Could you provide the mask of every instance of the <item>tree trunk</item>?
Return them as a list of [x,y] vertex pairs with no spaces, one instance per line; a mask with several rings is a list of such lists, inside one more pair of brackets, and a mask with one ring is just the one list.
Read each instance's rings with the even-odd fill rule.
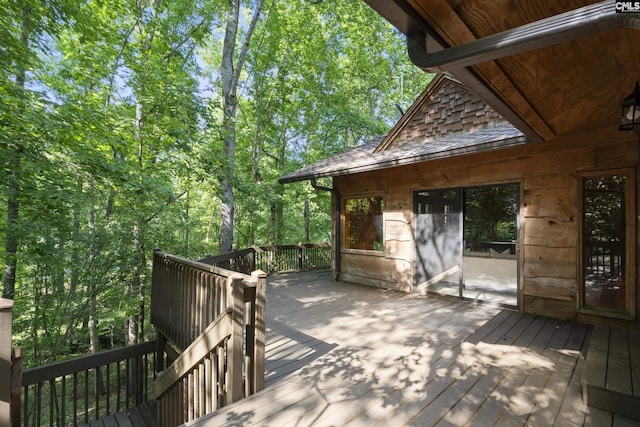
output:
[[270,205],[270,221],[269,234],[270,232],[269,241],[269,245],[275,245],[277,240],[277,235],[276,231],[277,223],[277,211],[276,202],[272,201]]
[[306,195],[305,197],[304,204],[304,218],[305,238],[305,242],[308,243],[310,242],[310,214],[309,199]]
[[243,67],[249,44],[262,9],[265,0],[260,0],[256,6],[236,63],[234,65],[234,53],[237,42],[237,35],[240,5],[240,0],[228,0],[229,9],[227,15],[220,73],[222,86],[223,98],[223,154],[226,160],[225,169],[221,175],[220,184],[222,193],[221,208],[219,248],[220,253],[230,252],[233,247],[233,239],[235,208],[235,198],[233,188],[233,182],[235,171],[236,132],[237,87],[241,71]]
[[234,52],[236,43],[239,15],[239,0],[229,0],[229,10],[227,14],[221,69],[221,77],[223,96],[223,153],[226,163],[220,182],[222,192],[220,226],[219,253],[231,252],[233,245],[233,233],[235,209],[235,202],[232,181],[235,171],[236,129],[235,125],[237,102],[237,82],[234,78]]
[[[22,141],[16,141],[10,150],[9,169],[9,173],[6,178],[7,192],[7,217],[5,243],[3,278],[3,289],[2,294],[3,298],[14,299],[19,241],[19,197],[21,189],[20,181],[23,152]],[[28,7],[24,6],[22,15],[21,34],[21,42],[26,49],[28,47],[29,25],[29,14]],[[26,85],[26,70],[22,63],[18,61],[15,79],[17,88],[23,96]],[[23,104],[22,111],[26,108]]]
[[19,203],[18,199],[20,191],[20,176],[22,154],[22,150],[17,147],[11,152],[10,167],[10,173],[7,179],[7,223],[5,241],[4,268],[3,283],[3,298],[14,299],[17,263],[17,256],[19,241],[19,232],[18,228],[19,212]]
[[[71,261],[72,261],[69,283],[69,291],[67,301],[67,315],[65,332],[64,337],[64,342],[67,347],[71,347],[75,321],[76,313],[75,307],[76,295],[79,280],[80,256],[79,250],[80,230],[80,208],[75,207],[73,214],[72,249]],[[82,184],[81,180],[78,180],[78,188],[82,190]]]
[[94,274],[95,264],[95,210],[93,196],[95,189],[92,183],[89,185],[88,222],[89,243],[88,268],[88,273],[89,311],[88,327],[89,331],[90,350],[93,355],[100,351],[97,323],[97,299]]

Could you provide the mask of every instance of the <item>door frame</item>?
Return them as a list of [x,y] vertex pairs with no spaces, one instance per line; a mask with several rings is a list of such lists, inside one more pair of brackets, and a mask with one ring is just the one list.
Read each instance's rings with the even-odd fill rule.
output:
[[521,180],[496,183],[449,187],[427,188],[421,188],[413,191],[413,219],[412,223],[413,233],[412,238],[414,241],[412,252],[412,286],[415,288],[418,284],[416,274],[418,258],[417,253],[418,249],[415,240],[417,228],[417,222],[418,218],[417,213],[417,194],[424,191],[435,191],[456,190],[460,191],[461,203],[461,212],[460,243],[461,247],[459,271],[459,287],[458,298],[469,301],[490,303],[492,302],[466,297],[464,295],[464,274],[465,216],[466,190],[471,189],[512,186],[516,188],[517,199],[516,216],[516,240],[515,244],[516,262],[516,305],[497,303],[498,306],[522,310],[523,305],[521,288],[522,280],[522,246],[521,242],[522,236],[522,229],[523,189],[523,182]]

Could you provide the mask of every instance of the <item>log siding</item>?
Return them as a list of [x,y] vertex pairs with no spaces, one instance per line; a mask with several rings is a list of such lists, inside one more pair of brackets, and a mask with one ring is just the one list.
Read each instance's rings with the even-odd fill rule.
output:
[[[443,159],[406,166],[334,178],[334,186],[344,198],[354,194],[385,193],[385,256],[369,257],[342,252],[340,279],[386,288],[413,291],[413,270],[411,266],[414,259],[413,220],[413,193],[419,190],[476,186],[521,182],[520,229],[520,309],[525,312],[563,318],[594,320],[579,312],[579,216],[581,211],[578,188],[581,172],[628,168],[636,170],[639,163],[638,142],[633,136],[619,133],[615,128],[595,127],[580,133],[559,137],[546,144],[534,144],[453,158]],[[629,277],[629,286],[636,286],[635,277]]]

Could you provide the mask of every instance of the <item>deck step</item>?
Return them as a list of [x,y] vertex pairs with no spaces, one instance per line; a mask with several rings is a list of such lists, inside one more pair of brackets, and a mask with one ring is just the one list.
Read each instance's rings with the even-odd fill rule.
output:
[[596,324],[593,329],[582,379],[583,393],[583,400],[585,404],[631,418],[640,420],[640,331],[633,329],[613,328]]

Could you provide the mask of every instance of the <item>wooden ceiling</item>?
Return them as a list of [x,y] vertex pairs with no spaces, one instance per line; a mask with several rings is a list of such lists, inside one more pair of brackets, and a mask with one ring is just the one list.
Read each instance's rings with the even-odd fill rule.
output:
[[[528,125],[528,130],[521,129],[535,139],[547,140],[581,127],[596,124],[617,127],[620,113],[619,102],[632,92],[635,81],[640,79],[640,29],[621,29],[588,36],[562,43],[476,64],[463,71],[470,72],[501,101]],[[448,46],[459,46],[504,31],[598,2],[578,0],[394,0],[395,9],[383,4],[386,0],[365,0],[375,9],[406,34],[417,29],[421,24],[431,28]],[[640,20],[639,14],[626,14]],[[445,70],[456,76],[457,70]],[[413,18],[399,17],[403,13]],[[491,105],[491,99],[484,99]],[[616,3],[611,1],[611,9]]]

